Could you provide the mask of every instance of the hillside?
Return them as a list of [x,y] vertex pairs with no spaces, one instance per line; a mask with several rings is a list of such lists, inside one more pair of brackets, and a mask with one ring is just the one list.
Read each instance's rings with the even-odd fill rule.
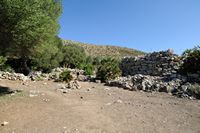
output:
[[117,46],[103,45],[88,44],[79,42],[77,42],[69,40],[64,40],[64,45],[74,44],[79,45],[84,48],[86,52],[90,55],[94,57],[99,56],[105,56],[118,57],[133,56],[142,55],[145,53],[143,52],[138,50],[122,47]]

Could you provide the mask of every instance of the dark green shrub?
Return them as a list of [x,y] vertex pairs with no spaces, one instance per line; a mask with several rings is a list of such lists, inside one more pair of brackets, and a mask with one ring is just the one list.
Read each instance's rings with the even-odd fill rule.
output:
[[103,81],[117,78],[117,77],[121,76],[121,71],[119,67],[119,61],[117,59],[109,58],[104,58],[106,59],[102,59],[100,65],[99,64],[97,72],[96,74],[97,78]]
[[198,73],[196,72],[200,71],[200,46],[198,46],[192,49],[186,50],[183,54],[183,60],[184,62],[181,68],[181,72],[185,74],[190,73]]
[[63,57],[63,61],[61,63],[62,66],[72,68],[81,68],[85,62],[87,56],[83,48],[77,45],[67,45],[62,48]]
[[59,81],[62,82],[67,82],[67,83],[71,81],[73,78],[71,74],[70,75],[70,71],[66,70],[60,74],[59,77]]

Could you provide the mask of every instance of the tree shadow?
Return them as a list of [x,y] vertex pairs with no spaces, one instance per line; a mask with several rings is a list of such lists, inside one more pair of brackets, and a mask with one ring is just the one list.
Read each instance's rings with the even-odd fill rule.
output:
[[6,87],[0,86],[0,96],[1,96],[14,93],[15,92],[8,87]]

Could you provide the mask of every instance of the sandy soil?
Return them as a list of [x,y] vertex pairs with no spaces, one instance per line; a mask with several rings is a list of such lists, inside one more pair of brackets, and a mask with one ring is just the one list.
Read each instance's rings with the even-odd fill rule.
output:
[[192,100],[177,98],[165,93],[155,93],[133,92],[113,87],[107,87],[102,84],[90,83],[81,83],[82,88],[79,90],[71,90],[64,94],[59,89],[62,84],[48,81],[33,82],[29,82],[24,85],[19,81],[14,81],[2,80],[0,82],[0,86],[4,87],[8,87],[14,90],[16,89],[24,91],[22,93],[18,93],[13,96],[10,95],[0,96],[0,123],[6,121],[10,123],[4,126],[0,126],[0,133],[200,133],[200,100]]

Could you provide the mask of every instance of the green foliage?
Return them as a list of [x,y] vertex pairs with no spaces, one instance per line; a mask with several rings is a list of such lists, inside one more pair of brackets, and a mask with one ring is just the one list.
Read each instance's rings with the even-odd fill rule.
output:
[[186,50],[183,54],[183,58],[184,58],[183,60],[184,62],[181,68],[181,71],[186,74],[189,73],[197,73],[199,71],[200,73],[200,46],[199,46],[195,47],[196,48]]
[[70,75],[70,71],[66,70],[60,74],[59,77],[59,81],[62,82],[67,82],[67,83],[71,81],[73,78],[71,74]]
[[2,54],[6,54],[11,56],[15,56],[19,58],[30,58],[30,57],[34,52],[35,47],[39,46],[40,45],[48,44],[48,41],[55,37],[57,35],[59,28],[58,19],[61,13],[61,2],[58,0],[5,0],[1,0],[0,3],[0,39],[1,44],[0,47],[0,51]]
[[121,76],[121,71],[119,67],[119,61],[113,58],[104,58],[106,59],[102,59],[100,65],[98,67],[97,74],[97,78],[101,79],[103,81],[117,78],[117,77]]
[[90,56],[88,56],[83,64],[82,63],[81,69],[85,70],[84,71],[84,74],[87,75],[92,75],[95,69],[95,65],[93,63],[93,58]]
[[92,64],[86,64],[83,69],[84,71],[84,75],[93,75],[94,67]]
[[7,58],[2,56],[0,56],[0,66],[6,65],[5,64],[7,60]]
[[66,67],[74,68],[78,68],[80,69],[84,64],[86,60],[87,56],[84,50],[84,49],[77,45],[66,45],[68,46],[64,46],[62,49],[63,56],[63,60],[61,64]]
[[59,66],[61,61],[63,60],[63,55],[61,49],[62,51],[62,44],[58,38],[57,38],[53,40],[48,42],[47,44],[40,45],[37,47],[36,47],[34,55],[32,57],[32,61],[33,69],[38,70],[40,70],[44,72],[49,72],[54,68]]

